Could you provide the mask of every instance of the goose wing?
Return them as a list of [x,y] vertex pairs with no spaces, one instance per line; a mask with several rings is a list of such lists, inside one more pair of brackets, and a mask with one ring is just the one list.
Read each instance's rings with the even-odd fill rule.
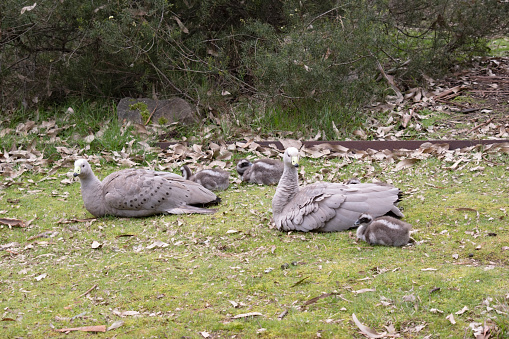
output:
[[128,169],[111,174],[103,180],[103,194],[108,208],[113,215],[130,217],[133,216],[145,216],[162,213],[178,214],[187,213],[211,213],[215,210],[210,210],[197,208],[191,205],[203,205],[212,203],[217,200],[217,196],[213,193],[196,183],[186,180],[179,176],[171,173],[159,172],[137,169]]
[[346,230],[352,227],[361,213],[368,213],[374,216],[384,215],[394,209],[402,215],[394,204],[398,199],[399,188],[369,184],[346,185],[337,183],[316,183],[302,188],[289,202],[275,221],[278,228],[286,231],[295,230],[307,232],[312,231],[322,231],[326,232]]

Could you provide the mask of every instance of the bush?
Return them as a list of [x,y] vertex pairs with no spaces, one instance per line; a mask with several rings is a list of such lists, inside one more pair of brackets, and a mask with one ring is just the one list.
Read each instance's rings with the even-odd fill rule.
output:
[[[34,8],[21,9],[28,5],[25,0],[5,0],[0,5],[0,68],[1,104],[3,108],[34,107],[40,100],[59,102],[71,96],[90,100],[157,95],[163,97],[177,95],[197,104],[200,108],[211,107],[225,112],[224,106],[247,97],[256,97],[268,108],[277,107],[282,114],[297,107],[306,107],[318,111],[325,105],[327,109],[356,112],[358,108],[383,93],[386,84],[377,80],[379,63],[394,74],[403,84],[418,80],[422,73],[433,75],[445,71],[453,64],[477,54],[486,53],[485,39],[495,33],[508,33],[509,6],[496,0],[476,1],[454,1],[422,0],[307,1],[247,0],[242,2],[221,0],[185,1],[147,0],[143,1],[71,0],[37,3]],[[227,90],[231,95],[220,95]]]

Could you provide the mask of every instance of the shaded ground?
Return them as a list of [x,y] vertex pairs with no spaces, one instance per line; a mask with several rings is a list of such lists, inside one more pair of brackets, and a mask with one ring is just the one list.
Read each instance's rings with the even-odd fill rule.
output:
[[495,123],[502,123],[507,127],[509,123],[509,58],[505,57],[493,57],[491,58],[484,58],[475,63],[471,68],[462,70],[447,77],[442,82],[443,86],[450,88],[459,87],[457,92],[453,93],[449,96],[442,98],[441,102],[458,109],[459,114],[453,118],[467,120],[472,122],[485,123],[489,121]]

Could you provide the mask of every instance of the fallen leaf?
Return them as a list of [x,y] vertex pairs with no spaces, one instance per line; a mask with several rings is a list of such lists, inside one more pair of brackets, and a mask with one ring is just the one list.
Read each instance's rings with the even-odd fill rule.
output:
[[280,142],[283,146],[285,150],[286,149],[289,147],[294,147],[298,149],[300,149],[302,146],[302,142],[297,140],[291,139],[283,139],[285,140],[280,140]]
[[424,268],[426,269],[421,269],[421,271],[437,271],[437,269],[433,268]]
[[200,332],[200,334],[205,338],[209,338],[210,336],[210,334],[208,332],[204,331]]
[[442,313],[444,312],[440,310],[435,308],[430,309],[430,312],[433,313]]
[[92,249],[97,249],[103,246],[102,245],[102,244],[96,241],[93,241],[92,245],[91,246]]
[[120,320],[121,321],[115,321],[111,326],[107,328],[107,331],[110,331],[118,328],[124,325],[124,321]]
[[82,331],[87,332],[106,332],[106,326],[104,325],[100,325],[96,326],[88,326],[72,328],[56,329],[55,330],[55,331],[60,332]]
[[359,321],[355,315],[356,314],[352,314],[352,317],[354,322],[363,334],[369,338],[384,338],[386,333],[384,332],[381,334],[378,333],[372,329],[364,325]]
[[32,10],[36,7],[37,3],[35,3],[31,6],[26,6],[22,8],[20,13],[21,15],[24,14],[24,13]]
[[151,249],[156,247],[160,248],[164,248],[169,246],[169,244],[161,241],[159,240],[156,241],[150,245],[147,246],[147,249]]
[[377,290],[375,289],[359,289],[361,290],[351,291],[356,294],[360,294],[368,292],[373,292]]
[[403,301],[406,302],[415,302],[416,300],[416,299],[415,295],[411,294],[410,295],[406,295],[402,297]]
[[93,140],[94,142],[95,136],[93,134],[89,134],[88,136],[83,139],[87,144],[90,144]]
[[417,162],[420,160],[418,159],[403,159],[395,166],[394,171],[397,171],[411,167]]
[[454,313],[457,315],[460,315],[464,313],[470,309],[466,306],[465,305],[462,309]]
[[300,284],[304,281],[310,277],[308,276],[306,277],[305,277],[298,281],[294,284],[290,287],[294,287]]
[[125,311],[120,313],[122,314],[120,315],[125,316],[132,316],[141,314],[137,311]]
[[326,293],[321,295],[308,300],[306,302],[305,301],[303,305],[306,306],[316,302],[320,299],[334,295],[338,294],[336,293]]
[[176,21],[178,25],[182,32],[186,33],[184,34],[189,34],[189,31],[182,21],[176,16],[171,17]]
[[451,324],[456,324],[456,322],[454,318],[453,314],[450,314],[445,318],[451,322]]
[[25,222],[21,220],[17,219],[5,218],[0,218],[0,225],[6,225],[10,227],[25,227]]
[[42,274],[36,277],[35,278],[36,281],[40,281],[46,277],[48,275],[45,273]]
[[232,319],[246,318],[249,317],[258,316],[262,316],[264,315],[258,312],[249,312],[251,313],[240,314],[233,316]]

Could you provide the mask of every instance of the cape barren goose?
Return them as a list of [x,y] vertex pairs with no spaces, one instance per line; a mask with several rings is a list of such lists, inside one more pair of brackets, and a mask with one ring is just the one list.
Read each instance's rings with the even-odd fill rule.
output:
[[298,172],[299,154],[296,148],[290,147],[285,152],[283,157],[284,171],[278,185],[272,201],[273,218],[277,228],[282,231],[318,231],[325,232],[342,231],[353,227],[360,214],[368,213],[374,216],[380,216],[390,213],[400,217],[404,216],[395,204],[399,199],[400,190],[394,187],[367,183],[362,183],[349,185],[340,183],[333,183],[321,182],[298,188]]
[[97,217],[108,215],[123,217],[143,217],[158,214],[184,214],[188,213],[211,214],[216,210],[198,207],[221,202],[216,195],[199,184],[185,179],[177,174],[140,169],[127,169],[112,173],[101,182],[94,174],[88,162],[84,159],[75,161],[74,176],[80,178],[82,196],[85,207],[91,214]]

